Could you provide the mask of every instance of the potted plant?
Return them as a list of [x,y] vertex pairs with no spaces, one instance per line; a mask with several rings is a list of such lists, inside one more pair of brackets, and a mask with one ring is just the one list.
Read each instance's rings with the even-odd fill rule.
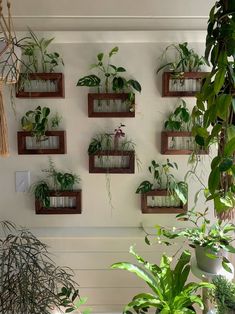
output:
[[[235,130],[234,97],[234,73],[235,51],[234,27],[235,11],[234,1],[220,0],[212,7],[208,23],[208,31],[206,41],[205,59],[208,64],[212,66],[211,71],[204,81],[200,92],[197,96],[197,103],[193,111],[193,131],[196,143],[208,148],[211,143],[217,142],[218,150],[216,156],[213,156],[206,192],[208,201],[213,200],[215,212],[220,219],[233,219],[235,211],[235,167],[234,163],[235,143]],[[198,125],[198,119],[203,121],[203,125]]]
[[203,154],[208,153],[200,148],[195,142],[194,138],[192,134],[192,123],[191,114],[189,110],[186,105],[186,103],[183,99],[179,99],[178,104],[175,110],[171,113],[167,119],[164,124],[164,130],[161,134],[161,154],[172,155],[197,154]]
[[221,276],[216,276],[212,281],[215,287],[212,294],[215,301],[217,305],[218,310],[217,314],[233,314],[235,311],[235,285],[233,282],[229,282],[225,277]]
[[[235,253],[235,249],[232,243],[234,240],[235,225],[231,223],[224,223],[221,221],[216,221],[213,225],[207,217],[208,209],[203,212],[191,211],[178,215],[178,220],[188,221],[192,223],[194,227],[180,228],[175,228],[171,229],[159,226],[157,226],[157,235],[163,239],[167,238],[168,239],[184,238],[188,242],[191,247],[195,248],[195,253],[198,267],[202,270],[209,273],[217,274],[221,271],[222,267],[229,272],[231,272],[228,257],[228,253]],[[171,244],[170,242],[163,240],[167,245]]]
[[52,309],[57,309],[59,312],[63,306],[66,313],[79,309],[81,303],[84,303],[85,299],[79,296],[78,284],[74,281],[72,272],[69,268],[65,268],[58,266],[54,263],[46,245],[33,235],[29,230],[15,226],[13,223],[2,221],[0,224],[1,228],[0,249],[0,258],[1,262],[0,273],[0,307],[1,313],[36,313],[47,314],[51,313]]
[[145,282],[151,289],[153,293],[141,293],[133,297],[132,301],[126,306],[125,305],[124,313],[132,313],[132,311],[139,313],[145,313],[150,309],[154,309],[156,313],[172,314],[175,313],[196,313],[196,312],[192,305],[197,304],[203,310],[203,303],[201,297],[196,293],[199,288],[203,287],[212,288],[212,284],[203,282],[197,283],[191,282],[186,284],[190,270],[190,260],[191,256],[188,251],[184,251],[180,257],[174,269],[172,269],[171,264],[173,259],[164,254],[161,259],[160,265],[153,264],[145,260],[134,251],[131,246],[130,252],[136,259],[140,266],[131,263],[123,262],[115,263],[110,267],[114,269],[123,269],[133,273]]
[[105,133],[99,134],[92,139],[88,149],[89,159],[89,173],[135,173],[135,144],[132,140],[127,138],[125,133],[123,131],[124,124],[120,124],[114,131],[114,133]]
[[28,110],[25,114],[21,119],[21,126],[23,130],[17,133],[18,141],[18,154],[66,154],[66,132],[56,130],[59,126],[62,119],[57,113],[50,118],[50,109],[47,107],[43,107],[39,106],[34,110]]
[[183,181],[177,181],[174,176],[171,172],[171,170],[178,170],[178,166],[174,161],[172,164],[168,158],[165,164],[157,163],[154,159],[148,169],[152,177],[152,181],[144,180],[139,186],[135,192],[141,194],[141,207],[142,213],[179,213],[187,211],[188,185]]
[[54,38],[46,39],[48,38],[38,38],[36,34],[31,30],[29,30],[29,36],[23,41],[22,46],[22,64],[23,62],[22,71],[16,92],[16,97],[25,98],[30,97],[39,98],[44,97],[48,98],[53,97],[59,98],[64,97],[64,78],[63,73],[58,73],[54,71],[59,65],[64,65],[63,60],[60,56],[58,52],[49,52],[48,50],[49,46],[54,39]]
[[[188,42],[183,43],[175,44],[168,45],[162,55],[167,61],[156,70],[158,74],[162,69],[166,69],[171,72],[164,72],[162,80],[162,96],[174,97],[176,96],[183,97],[191,96],[195,96],[196,92],[200,90],[201,80],[206,74],[205,72],[199,72],[201,67],[205,62],[204,58],[199,56],[193,49],[188,47]],[[169,58],[168,54],[171,49],[176,54],[176,58],[172,60]]]
[[78,80],[77,86],[83,86],[97,88],[97,93],[88,93],[88,117],[135,117],[135,91],[141,92],[141,86],[138,81],[131,79],[126,79],[123,75],[126,71],[125,67],[113,65],[112,61],[112,57],[119,51],[119,47],[114,47],[108,54],[107,56],[102,52],[97,55],[97,62],[91,65],[91,69],[97,70],[97,75],[93,74],[83,77]]
[[35,206],[36,214],[81,214],[81,190],[74,189],[75,184],[79,184],[80,180],[79,176],[70,172],[57,171],[53,162],[50,158],[49,161],[49,169],[44,169],[43,172],[47,174],[47,178],[39,181],[33,184],[32,188],[35,198]]

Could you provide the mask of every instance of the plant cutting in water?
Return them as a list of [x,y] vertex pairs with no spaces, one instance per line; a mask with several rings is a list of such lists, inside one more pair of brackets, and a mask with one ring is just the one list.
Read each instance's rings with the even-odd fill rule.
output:
[[39,181],[33,184],[32,189],[36,199],[40,201],[45,208],[49,208],[51,204],[50,203],[50,191],[53,190],[58,191],[58,195],[59,195],[59,191],[69,191],[74,189],[74,185],[79,183],[81,181],[79,176],[71,172],[67,172],[59,171],[56,169],[54,164],[51,158],[49,158],[49,168],[47,169],[42,170],[43,172],[47,174],[47,178]]
[[143,181],[139,186],[136,191],[136,193],[146,193],[155,189],[166,189],[170,196],[174,199],[179,199],[183,204],[187,204],[188,187],[186,182],[182,181],[177,181],[174,176],[171,172],[171,170],[178,170],[178,166],[175,162],[171,162],[167,158],[167,162],[163,164],[158,163],[154,160],[152,160],[151,165],[147,168],[152,176],[152,180],[151,182],[147,180]]
[[[126,71],[125,67],[113,65],[111,61],[113,56],[118,53],[119,49],[118,47],[114,47],[108,54],[107,56],[102,52],[97,55],[97,63],[91,65],[91,69],[97,71],[97,75],[93,74],[80,78],[77,83],[77,86],[96,87],[99,94],[102,90],[102,92],[109,93],[113,92],[116,93],[128,93],[128,102],[130,107],[129,110],[134,111],[133,103],[134,97],[134,91],[141,92],[141,87],[140,83],[136,80],[132,79],[126,79],[123,75]],[[110,105],[110,100],[107,100],[107,105]],[[101,106],[101,103],[98,104]]]
[[[198,55],[193,49],[188,47],[188,42],[183,42],[185,43],[173,44],[172,44],[166,47],[162,55],[162,59],[166,59],[166,62],[157,69],[157,73],[158,73],[163,69],[167,69],[175,74],[175,78],[178,78],[183,75],[184,72],[195,72],[199,71],[202,65],[205,65],[205,61],[203,57]],[[170,50],[174,50],[173,51],[176,55],[174,59],[172,61],[172,57],[168,55]],[[170,58],[171,61],[169,61]]]
[[44,141],[47,139],[46,134],[45,136],[46,131],[58,128],[60,123],[62,119],[57,113],[49,119],[50,111],[49,107],[44,107],[38,106],[35,110],[31,110],[26,112],[24,116],[21,119],[21,126],[24,131],[28,131],[31,132],[32,136],[35,137],[37,142]]

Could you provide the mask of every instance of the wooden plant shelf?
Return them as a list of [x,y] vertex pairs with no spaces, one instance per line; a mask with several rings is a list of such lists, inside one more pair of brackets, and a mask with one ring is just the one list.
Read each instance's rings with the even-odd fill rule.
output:
[[[22,131],[18,131],[20,132],[17,132],[18,152],[19,155],[23,155],[46,154],[66,154],[67,150],[66,139],[66,131],[46,131],[45,136],[49,138],[45,141],[40,141],[42,142],[37,143],[35,138],[33,137],[31,132]],[[29,144],[30,141],[30,146]]]
[[[36,214],[47,214],[45,215],[52,214],[81,214],[82,210],[81,207],[82,199],[81,194],[81,190],[65,191],[56,191],[52,190],[54,191],[50,191],[50,207],[48,208],[43,207],[40,201],[39,200],[35,200],[35,208]],[[58,205],[59,202],[59,207]]]
[[[196,145],[193,137],[192,132],[182,131],[177,132],[167,131],[162,131],[161,134],[161,154],[166,155],[191,155],[194,150],[192,146],[192,145]],[[179,147],[171,148],[169,144],[169,139],[175,139],[176,142],[179,138],[181,140],[181,144],[180,142],[179,145],[184,147]],[[195,152],[199,155],[203,155],[208,154],[208,150],[199,149]],[[193,141],[189,141],[191,137]]]
[[[105,118],[110,117],[127,117],[132,118],[130,117],[135,117],[135,110],[131,111],[129,110],[129,106],[126,102],[128,99],[128,93],[89,93],[88,96],[88,117],[101,117]],[[100,112],[98,102],[100,101],[101,102],[100,107]],[[102,105],[103,101],[107,101],[106,104]],[[135,101],[133,98],[133,109]],[[111,102],[108,104],[109,100]],[[104,105],[106,107],[103,109]],[[117,101],[116,103],[114,102]]]
[[151,206],[148,203],[148,201],[149,197],[154,198],[154,203],[158,196],[159,197],[164,197],[169,196],[169,193],[165,190],[158,190],[156,189],[143,194],[141,194],[141,210],[143,214],[157,214],[155,213],[162,214],[170,213],[174,214],[185,213],[187,210],[187,204],[183,205],[181,201],[179,206],[176,207],[172,206],[169,202],[169,206],[163,205],[164,206],[159,206],[155,205]]
[[[112,150],[108,150],[106,151],[100,151],[95,154],[91,155],[89,155],[89,173],[110,173],[114,174],[123,173],[134,173],[135,171],[135,152],[133,151],[122,151]],[[97,166],[97,162],[98,160],[98,164]],[[119,158],[116,157],[121,157]],[[118,163],[119,165],[116,164]]]
[[[65,96],[64,78],[64,74],[62,73],[29,73],[26,79],[26,84],[28,83],[27,80],[32,83],[29,83],[33,89],[33,81],[37,81],[42,83],[43,84],[48,86],[48,81],[51,85],[49,88],[53,85],[53,91],[43,91],[42,87],[41,85],[41,90],[34,91],[35,87],[32,91],[28,90],[25,90],[26,86],[23,86],[23,89],[20,89],[21,83],[22,85],[22,80],[25,80],[23,74],[20,75],[19,81],[17,85],[16,96],[18,98],[64,98]],[[30,85],[29,88],[30,90]]]
[[[165,97],[193,97],[197,94],[196,93],[200,91],[201,83],[202,79],[209,73],[207,72],[184,72],[182,76],[182,78],[174,78],[172,72],[164,72],[162,78],[162,96]],[[180,90],[174,90],[178,85],[179,89]],[[179,83],[184,82],[184,85]],[[172,89],[171,87],[176,87]]]

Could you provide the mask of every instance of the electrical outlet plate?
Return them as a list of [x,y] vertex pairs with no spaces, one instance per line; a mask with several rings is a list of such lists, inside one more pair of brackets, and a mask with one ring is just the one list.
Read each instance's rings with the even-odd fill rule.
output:
[[28,192],[30,187],[30,172],[28,171],[16,171],[15,174],[15,186],[16,192]]

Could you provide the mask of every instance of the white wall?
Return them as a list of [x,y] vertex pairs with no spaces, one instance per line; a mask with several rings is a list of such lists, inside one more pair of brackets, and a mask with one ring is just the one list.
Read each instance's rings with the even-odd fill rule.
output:
[[[15,99],[16,118],[11,108],[10,101],[5,90],[5,101],[9,127],[10,157],[0,159],[0,184],[1,188],[0,207],[0,220],[7,219],[30,228],[44,241],[50,245],[58,263],[70,266],[75,269],[78,282],[81,286],[81,293],[89,297],[89,305],[97,312],[120,312],[123,305],[136,293],[142,291],[142,283],[130,275],[109,269],[110,264],[117,261],[128,260],[128,249],[130,244],[136,243],[138,251],[153,260],[158,260],[164,250],[172,254],[177,248],[166,249],[160,246],[148,248],[143,242],[143,233],[138,229],[140,225],[151,226],[158,224],[171,226],[180,225],[172,214],[156,215],[142,215],[140,209],[140,196],[135,194],[136,188],[143,179],[148,178],[147,167],[152,159],[164,162],[165,156],[160,155],[160,134],[164,120],[175,105],[176,98],[161,98],[161,75],[156,76],[156,69],[159,64],[159,58],[165,46],[176,37],[178,41],[191,40],[190,45],[200,53],[204,52],[203,33],[170,32],[142,33],[135,32],[119,33],[82,33],[54,33],[58,39],[52,47],[63,55],[65,65],[66,99],[50,100]],[[68,154],[52,157],[58,168],[69,169],[79,173],[82,179],[82,215],[44,215],[36,216],[34,210],[34,196],[27,193],[16,193],[14,183],[15,170],[30,170],[33,182],[41,175],[41,170],[48,166],[48,156],[17,156],[16,132],[19,128],[19,118],[28,110],[38,105],[47,106],[63,115],[63,125],[67,132]],[[137,108],[136,119],[94,119],[87,117],[87,88],[76,88],[77,79],[88,73],[89,65],[95,61],[96,54],[101,51],[107,52],[117,44],[121,52],[113,58],[113,63],[127,68],[130,75],[140,81],[144,92],[136,96]],[[142,162],[142,170],[133,174],[121,174],[111,175],[111,186],[114,208],[110,209],[108,201],[104,174],[89,174],[87,149],[91,139],[97,132],[111,131],[121,122],[126,124],[125,132],[135,141],[138,155]],[[169,158],[178,163],[180,170],[176,177],[182,180],[187,170],[187,156],[173,156]],[[205,156],[201,160],[199,172],[203,180],[206,180],[209,167],[209,157]],[[198,182],[191,180],[189,186],[189,209],[192,205],[195,193],[200,187]],[[195,102],[195,98],[187,98],[188,107],[192,108]]]

